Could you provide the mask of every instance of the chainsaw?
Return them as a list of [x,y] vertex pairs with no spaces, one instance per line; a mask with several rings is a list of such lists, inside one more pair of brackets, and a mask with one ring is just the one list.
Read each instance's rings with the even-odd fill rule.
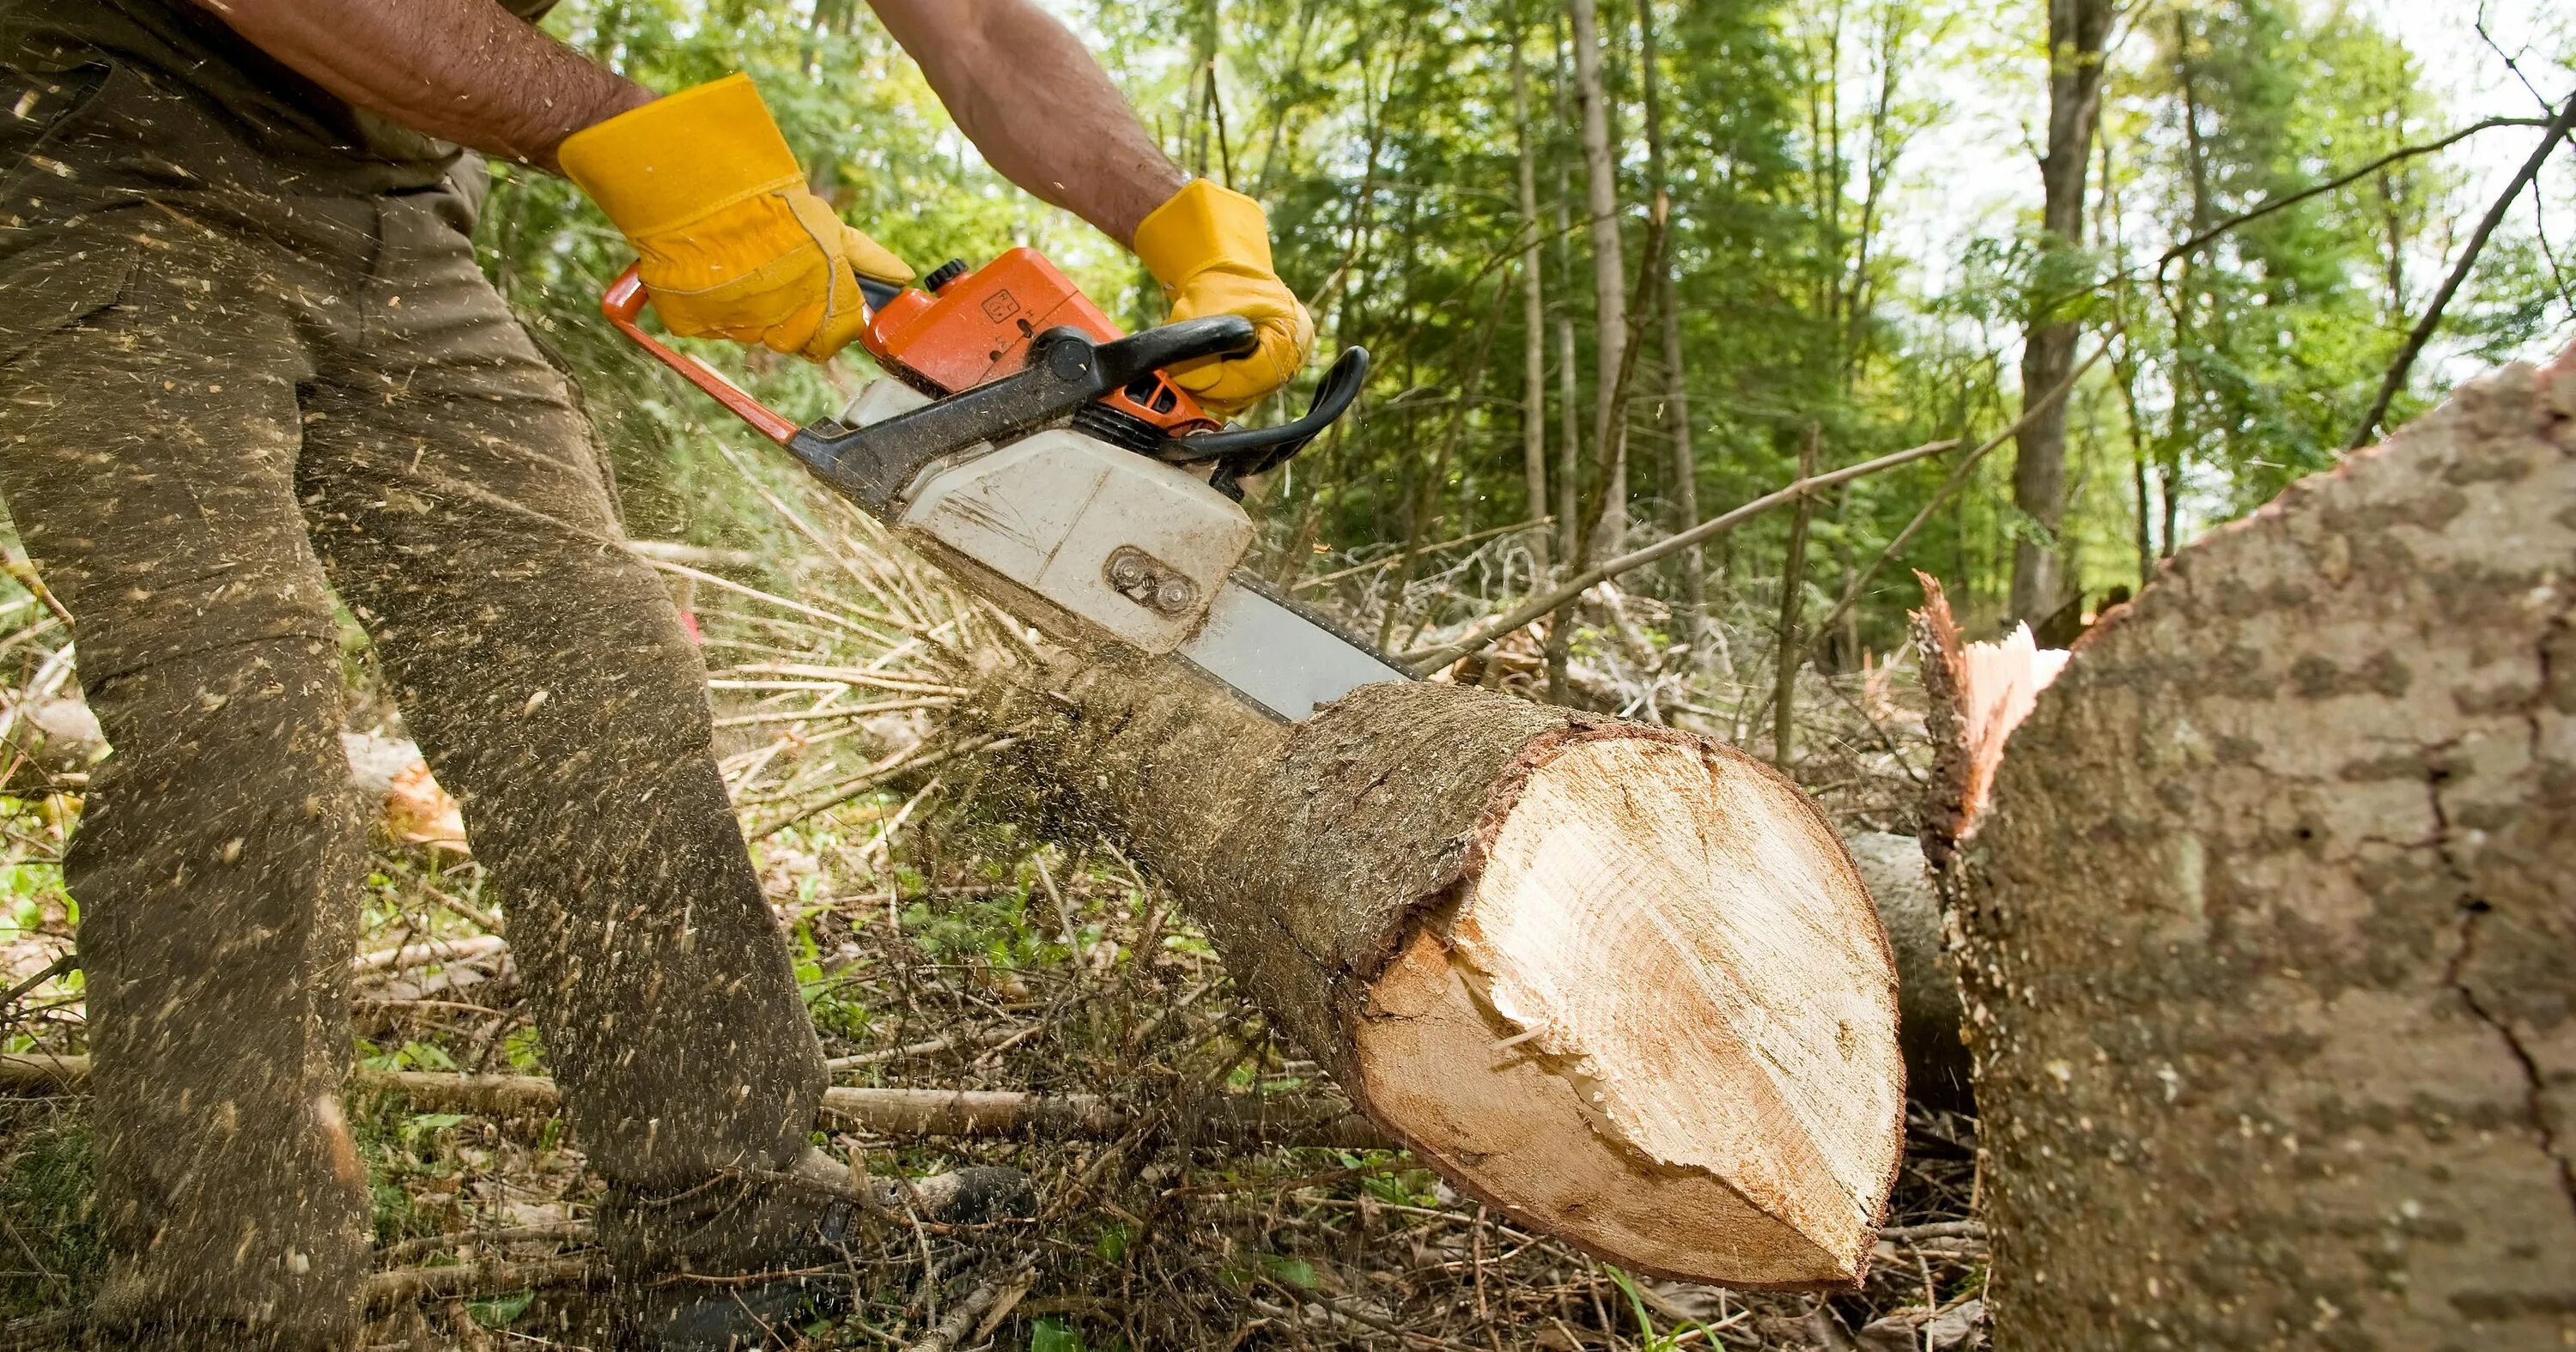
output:
[[607,291],[601,307],[615,326],[964,584],[1059,643],[1112,660],[1176,655],[1275,717],[1294,723],[1360,685],[1412,679],[1408,672],[1248,574],[1236,571],[1256,533],[1241,504],[1241,479],[1281,466],[1348,410],[1368,373],[1365,349],[1348,348],[1325,373],[1304,416],[1274,427],[1227,428],[1164,374],[1184,362],[1251,353],[1256,330],[1240,315],[1195,318],[1126,335],[1043,255],[1022,246],[975,270],[952,259],[911,289],[862,281],[870,311],[859,342],[887,375],[865,385],[838,415],[799,425],[774,412],[710,367],[656,340],[637,323],[648,294],[632,267]]

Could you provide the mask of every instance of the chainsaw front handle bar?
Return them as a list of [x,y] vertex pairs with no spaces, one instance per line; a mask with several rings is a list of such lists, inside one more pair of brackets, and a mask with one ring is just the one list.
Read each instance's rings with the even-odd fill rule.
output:
[[675,350],[646,332],[638,322],[648,296],[635,267],[631,265],[604,293],[601,304],[603,314],[629,339],[730,410],[744,422],[777,444],[785,445],[797,434],[797,424],[771,410],[720,373],[693,357]]
[[[629,339],[723,405],[764,436],[784,446],[796,433],[796,424],[773,411],[702,361],[673,349],[643,330],[638,321],[649,297],[635,265],[631,265],[603,294],[601,307],[605,317]],[[901,287],[861,277],[861,291],[870,307],[882,306],[898,294]]]
[[[600,308],[607,319],[631,341],[729,409],[750,427],[782,446],[794,439],[799,425],[772,410],[717,371],[692,356],[673,349],[643,329],[639,321],[650,295],[632,264],[604,292]],[[1152,329],[1097,347],[1104,355],[1103,370],[1121,374],[1106,387],[1110,391],[1170,365],[1211,356],[1243,356],[1257,350],[1257,336],[1249,320],[1222,315]],[[871,309],[890,303],[901,291],[900,286],[861,277],[861,291]],[[1029,355],[1033,366],[1042,352],[1033,345]]]
[[[952,394],[868,427],[851,429],[828,417],[802,427],[764,405],[712,368],[651,336],[638,323],[648,294],[632,266],[603,295],[602,312],[627,337],[765,436],[788,449],[835,488],[881,517],[891,509],[894,497],[929,462],[980,443],[998,443],[1071,417],[1079,409],[1154,372],[1200,358],[1245,355],[1257,349],[1257,333],[1251,321],[1237,315],[1217,315],[1165,325],[1102,344],[1071,327],[1048,330],[1030,345],[1027,366],[1010,376]],[[872,305],[892,297],[884,296],[869,292]]]

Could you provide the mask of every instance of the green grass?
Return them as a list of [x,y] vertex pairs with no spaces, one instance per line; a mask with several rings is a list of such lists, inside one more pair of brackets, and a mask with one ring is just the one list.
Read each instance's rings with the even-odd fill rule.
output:
[[372,1224],[377,1246],[440,1233],[437,1220],[416,1210],[405,1180],[451,1176],[456,1172],[451,1133],[464,1119],[456,1114],[413,1114],[400,1094],[354,1095],[350,1103],[352,1135],[368,1174]]

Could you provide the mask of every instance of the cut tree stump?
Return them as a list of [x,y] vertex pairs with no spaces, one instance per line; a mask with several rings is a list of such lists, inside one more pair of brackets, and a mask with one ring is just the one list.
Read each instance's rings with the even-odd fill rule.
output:
[[1169,882],[1211,934],[1236,982],[1387,1131],[1461,1188],[1535,1229],[1642,1272],[1749,1287],[1845,1287],[1861,1276],[1899,1159],[1904,1095],[1892,961],[1872,902],[1842,845],[1806,796],[1763,764],[1698,737],[1431,682],[1364,687],[1292,729],[1257,714],[1178,661],[1142,669],[1020,663],[993,671],[972,707],[996,731],[1008,728],[1025,779],[1053,788],[1052,808],[1105,830]]
[[2008,1352],[2081,1348],[2557,1349],[2576,1336],[2576,690],[2576,361],[2547,371],[2516,366],[2460,390],[2447,407],[2178,554],[2153,586],[2091,633],[2008,741],[1985,814],[1966,814],[1944,887],[1952,901],[1977,1066],[1995,1346]]

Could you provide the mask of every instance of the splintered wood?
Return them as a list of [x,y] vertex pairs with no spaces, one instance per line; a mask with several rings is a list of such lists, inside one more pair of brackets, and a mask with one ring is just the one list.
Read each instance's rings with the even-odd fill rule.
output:
[[2031,714],[2038,696],[2065,668],[2071,652],[2038,647],[2028,624],[2019,624],[1999,642],[1964,642],[1940,581],[1917,570],[1916,577],[1925,594],[1925,606],[1912,614],[1915,636],[1922,651],[1927,702],[1927,730],[1936,748],[1935,784],[1926,807],[1924,852],[1936,867],[1945,864],[1955,843],[1966,839],[1989,805],[1992,787],[2011,733]]
[[1536,1227],[1577,1238],[1641,1269],[1752,1286],[1843,1284],[1858,1279],[1896,1167],[1903,1094],[1893,985],[1870,899],[1840,848],[1794,788],[1753,764],[1675,740],[1609,739],[1575,742],[1538,767],[1489,827],[1480,871],[1453,913],[1417,932],[1376,985],[1356,1037],[1366,1099],[1464,1186]]

